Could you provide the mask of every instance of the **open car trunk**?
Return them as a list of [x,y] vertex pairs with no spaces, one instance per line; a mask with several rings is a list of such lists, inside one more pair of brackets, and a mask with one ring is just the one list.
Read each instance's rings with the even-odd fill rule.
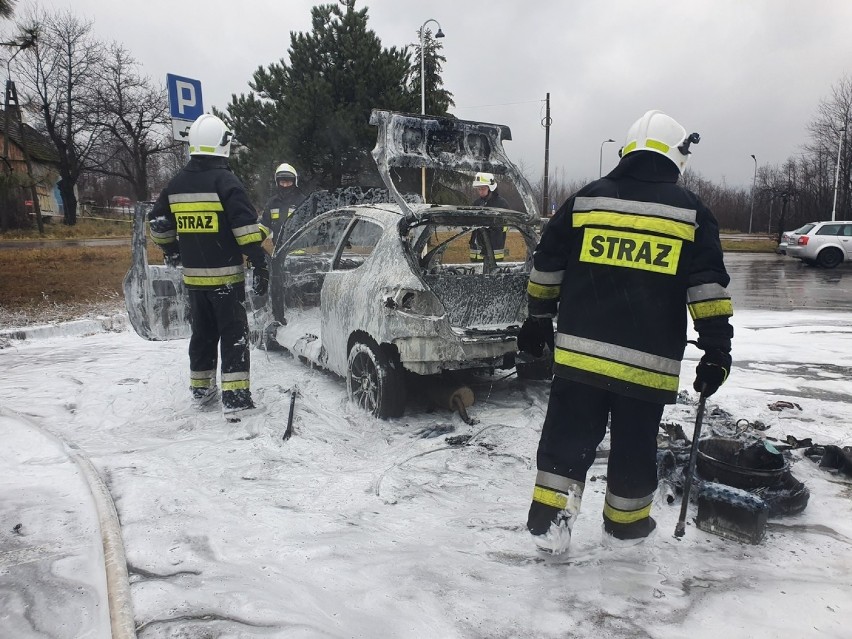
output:
[[[424,282],[443,305],[450,325],[469,334],[505,333],[508,327],[521,324],[526,316],[526,289],[532,252],[535,246],[535,235],[522,212],[460,207],[433,207],[420,211],[417,216],[402,223],[402,232],[412,238],[411,255]],[[471,257],[471,248],[478,248],[476,257]]]

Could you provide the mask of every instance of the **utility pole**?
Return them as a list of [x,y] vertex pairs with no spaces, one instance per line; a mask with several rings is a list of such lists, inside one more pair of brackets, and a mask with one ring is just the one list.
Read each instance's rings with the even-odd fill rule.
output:
[[550,93],[546,93],[546,116],[542,121],[542,125],[545,129],[545,153],[544,168],[543,191],[543,202],[542,215],[548,218],[550,213],[549,190],[549,141],[550,127],[552,122],[550,115]]
[[754,208],[755,192],[756,179],[757,163],[756,157],[753,153],[751,156],[754,161],[754,170],[753,183],[751,197],[751,206],[749,220],[748,233],[751,234],[752,232],[752,225]]
[[836,208],[838,187],[841,156],[846,129],[844,128],[839,130],[840,135],[838,153],[835,178],[833,202],[831,220],[835,222],[836,216]]

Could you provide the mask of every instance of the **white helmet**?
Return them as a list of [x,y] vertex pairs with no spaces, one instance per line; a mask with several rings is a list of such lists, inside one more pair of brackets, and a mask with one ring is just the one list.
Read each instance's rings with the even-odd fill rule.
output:
[[274,177],[276,185],[281,178],[288,178],[294,180],[296,186],[298,186],[298,174],[295,168],[291,165],[287,163],[282,163],[276,168]]
[[689,148],[690,144],[699,142],[700,136],[696,133],[687,135],[686,131],[679,123],[669,116],[658,110],[651,110],[647,112],[630,127],[622,152],[622,157],[636,151],[651,151],[664,155],[675,163],[681,173],[684,172],[690,152]]
[[496,188],[497,184],[493,174],[489,173],[481,172],[477,173],[471,186],[478,187],[487,186],[492,193]]
[[190,155],[216,156],[225,158],[229,157],[231,141],[233,137],[232,133],[221,119],[211,114],[203,114],[193,122],[188,132],[189,148]]

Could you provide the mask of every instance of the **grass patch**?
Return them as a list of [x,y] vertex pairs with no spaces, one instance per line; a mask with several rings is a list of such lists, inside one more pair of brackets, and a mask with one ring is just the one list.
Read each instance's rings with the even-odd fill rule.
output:
[[761,239],[733,240],[722,239],[721,243],[724,252],[748,252],[771,253],[775,253],[778,244],[775,240],[767,238]]
[[0,232],[0,241],[60,239],[87,239],[121,237],[131,237],[131,219],[96,219],[80,217],[75,225],[69,226],[63,224],[59,218],[54,218],[49,222],[45,221],[43,235],[39,233],[36,227],[29,229],[14,229],[4,232]]

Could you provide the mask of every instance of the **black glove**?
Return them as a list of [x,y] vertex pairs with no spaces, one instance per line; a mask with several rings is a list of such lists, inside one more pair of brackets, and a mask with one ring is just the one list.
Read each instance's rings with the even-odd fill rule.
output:
[[164,254],[164,263],[167,267],[176,268],[181,267],[181,257],[179,252],[168,252]]
[[267,293],[269,286],[269,271],[266,265],[258,266],[253,267],[252,290],[255,295],[262,296]]
[[726,380],[730,371],[732,360],[730,353],[725,352],[718,349],[707,349],[701,359],[696,369],[696,378],[693,385],[694,390],[708,397],[713,395]]
[[517,337],[517,346],[518,350],[532,355],[541,358],[545,344],[549,346],[552,353],[554,350],[554,336],[552,320],[550,318],[529,316],[525,321],[521,328]]

